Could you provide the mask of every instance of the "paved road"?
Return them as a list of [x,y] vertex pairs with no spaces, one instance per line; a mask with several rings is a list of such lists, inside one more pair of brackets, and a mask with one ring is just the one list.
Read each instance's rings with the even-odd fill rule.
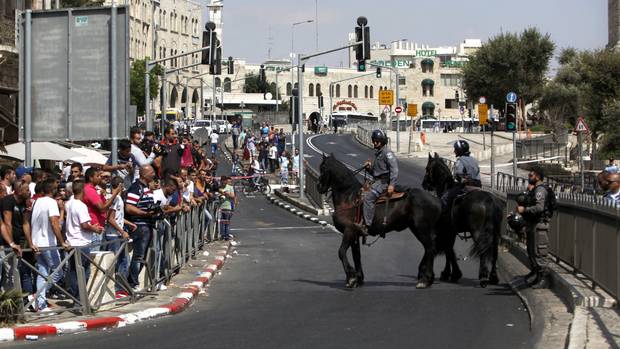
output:
[[[396,233],[362,251],[367,283],[362,289],[343,290],[344,276],[336,252],[340,239],[338,234],[293,216],[271,205],[262,197],[242,199],[233,221],[234,233],[241,243],[237,248],[238,254],[228,261],[222,273],[209,288],[208,297],[202,298],[189,310],[179,315],[121,329],[46,339],[34,345],[45,348],[127,348],[131,347],[178,348],[210,347],[217,348],[340,348],[344,347],[367,348],[415,347],[424,348],[515,348],[528,347],[529,324],[528,316],[517,297],[504,286],[479,288],[475,279],[477,264],[469,261],[460,262],[465,275],[460,284],[438,283],[428,290],[415,290],[417,264],[421,257],[421,246],[410,233]],[[346,136],[324,136],[313,140],[316,145],[360,152],[360,148]],[[459,244],[459,254],[463,255],[468,247]],[[35,343],[21,343],[12,347],[27,346]],[[436,263],[436,274],[441,269]]]

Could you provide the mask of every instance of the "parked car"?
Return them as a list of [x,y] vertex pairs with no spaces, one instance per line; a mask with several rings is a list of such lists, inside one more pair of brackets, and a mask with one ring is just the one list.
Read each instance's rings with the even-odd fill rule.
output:
[[229,133],[231,124],[228,121],[224,120],[216,120],[215,122],[216,128],[218,133],[221,134]]
[[204,128],[207,129],[208,134],[212,134],[211,133],[213,129],[212,125],[211,120],[206,120],[202,119],[200,120],[196,120],[191,127],[191,131],[190,129],[191,134],[194,134],[195,131],[200,128]]

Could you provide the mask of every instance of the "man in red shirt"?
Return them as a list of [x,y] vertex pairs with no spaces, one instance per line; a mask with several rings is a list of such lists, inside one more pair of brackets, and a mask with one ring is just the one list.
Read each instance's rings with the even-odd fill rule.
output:
[[107,211],[119,193],[121,188],[117,188],[112,191],[112,196],[106,201],[104,194],[97,191],[96,187],[100,182],[100,176],[101,170],[91,167],[85,173],[86,184],[84,187],[83,197],[82,201],[86,204],[91,220],[91,224],[104,227],[106,223],[106,217]]

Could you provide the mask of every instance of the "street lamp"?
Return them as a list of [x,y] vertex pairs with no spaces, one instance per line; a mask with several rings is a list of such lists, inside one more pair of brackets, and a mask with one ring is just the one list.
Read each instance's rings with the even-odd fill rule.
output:
[[[290,62],[291,80],[291,88],[294,88],[294,51],[294,30],[296,26],[303,24],[313,23],[315,21],[311,19],[308,20],[306,20],[292,23],[291,28],[291,58]],[[292,139],[292,144],[294,150],[294,141],[295,137],[293,136]],[[300,97],[299,102],[299,103],[303,103],[303,101]],[[294,125],[291,126],[293,127],[292,131],[294,131]],[[291,108],[294,106],[290,106]],[[292,132],[293,134],[294,135],[294,132]]]

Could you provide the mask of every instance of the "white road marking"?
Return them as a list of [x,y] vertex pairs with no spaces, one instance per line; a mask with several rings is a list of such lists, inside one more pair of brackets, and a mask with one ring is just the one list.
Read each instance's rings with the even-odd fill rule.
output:
[[253,227],[241,228],[232,228],[229,230],[234,231],[259,231],[280,230],[289,230],[310,229],[317,229],[318,227],[314,225],[312,226],[299,226],[277,227],[267,227],[257,228]]

